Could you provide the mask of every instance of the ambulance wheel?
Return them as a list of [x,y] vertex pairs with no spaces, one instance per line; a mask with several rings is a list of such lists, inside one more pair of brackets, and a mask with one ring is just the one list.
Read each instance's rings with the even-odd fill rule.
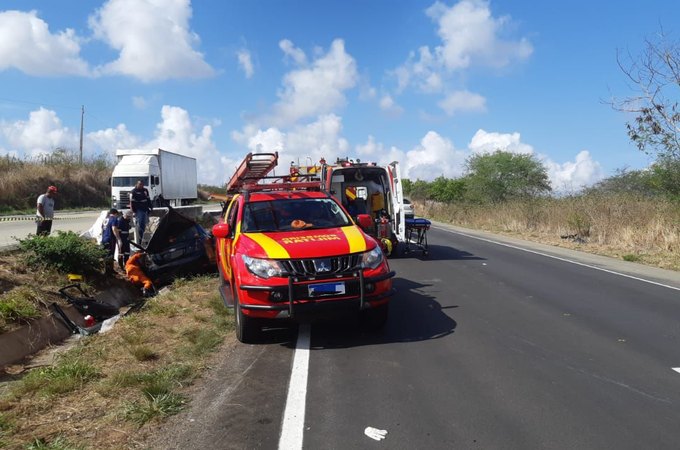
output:
[[369,331],[377,331],[383,328],[387,321],[389,312],[389,303],[386,303],[377,307],[364,310],[360,312],[360,324],[362,329]]
[[262,329],[258,319],[252,318],[244,314],[241,307],[240,302],[237,295],[235,295],[235,320],[236,336],[239,341],[243,343],[257,343],[260,338]]

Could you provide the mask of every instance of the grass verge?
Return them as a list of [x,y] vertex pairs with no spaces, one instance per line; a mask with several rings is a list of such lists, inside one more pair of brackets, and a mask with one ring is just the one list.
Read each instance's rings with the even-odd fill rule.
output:
[[[158,422],[182,410],[188,401],[187,389],[207,366],[210,356],[223,342],[233,328],[232,315],[221,303],[217,289],[217,278],[208,276],[178,282],[169,292],[151,299],[138,313],[122,318],[109,333],[80,339],[72,348],[61,354],[53,366],[32,369],[17,379],[0,381],[0,447],[18,448],[124,448],[137,445],[153,432]],[[73,444],[88,443],[82,447]]]

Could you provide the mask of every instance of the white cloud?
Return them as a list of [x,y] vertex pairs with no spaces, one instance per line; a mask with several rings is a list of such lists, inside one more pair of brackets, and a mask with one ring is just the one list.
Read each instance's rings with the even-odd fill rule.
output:
[[494,18],[491,13],[488,0],[463,0],[452,6],[448,7],[441,2],[437,2],[427,9],[426,13],[438,26],[438,32],[443,44],[435,48],[436,59],[448,70],[454,71],[467,68],[476,63],[482,65],[497,67],[503,67],[516,60],[522,60],[528,58],[534,50],[531,44],[526,38],[515,41],[503,39],[502,33],[510,22],[509,16]]
[[472,138],[468,146],[469,150],[473,153],[492,153],[499,150],[501,151],[522,154],[532,154],[534,151],[532,146],[521,142],[521,137],[519,132],[509,133],[487,132],[483,129],[479,129]]
[[390,95],[386,94],[386,95],[382,96],[379,102],[380,109],[392,116],[397,116],[403,113],[403,108],[397,104],[394,100]]
[[437,104],[450,116],[451,116],[459,112],[486,112],[486,99],[481,95],[467,91],[456,91],[449,94],[441,101]]
[[212,139],[212,125],[204,125],[199,129],[193,122],[185,109],[174,106],[164,105],[161,110],[161,122],[156,125],[156,137],[144,146],[151,148],[156,147],[197,158],[199,182],[211,184],[223,184],[233,169],[233,161],[220,153]]
[[356,152],[363,160],[376,162],[381,165],[386,165],[397,160],[400,164],[402,177],[414,180],[418,179],[429,181],[441,175],[451,178],[458,177],[463,174],[463,164],[465,160],[465,152],[456,149],[451,141],[433,131],[428,131],[419,144],[409,151],[403,151],[395,147],[386,148],[382,143],[376,142],[373,136],[369,136],[367,143],[356,146]]
[[102,130],[93,131],[86,134],[84,147],[88,152],[93,153],[102,152],[114,156],[113,152],[117,149],[135,148],[141,146],[141,139],[130,133],[125,124],[120,124],[114,128],[109,128]]
[[249,51],[245,49],[242,49],[237,52],[237,56],[239,64],[245,75],[247,79],[251,79],[254,74],[254,69],[253,64],[251,59],[251,55]]
[[[104,153],[113,156],[116,149],[125,148],[162,148],[197,158],[199,182],[216,185],[222,185],[233,171],[236,161],[219,152],[212,138],[212,125],[197,126],[187,111],[179,107],[164,105],[161,111],[161,121],[157,124],[155,136],[151,139],[133,135],[123,123],[114,127],[90,132],[85,135],[84,148],[85,156]],[[0,138],[4,138],[8,146],[0,152],[18,156],[33,156],[44,153],[49,153],[58,147],[77,152],[79,145],[79,135],[63,125],[56,112],[40,108],[30,113],[29,120],[12,122],[0,121]]]
[[279,48],[283,51],[285,56],[293,61],[299,65],[306,65],[306,56],[303,50],[296,48],[291,40],[285,39],[279,42]]
[[203,55],[193,48],[200,42],[199,36],[189,29],[189,21],[193,12],[189,0],[109,0],[88,19],[95,36],[120,52],[117,60],[97,68],[98,72],[104,74],[120,74],[135,77],[147,82],[178,78],[196,78],[213,76],[216,71],[204,61]]
[[[345,91],[355,86],[358,80],[356,65],[354,58],[345,51],[344,42],[340,39],[335,39],[327,53],[322,53],[311,63],[284,75],[283,88],[278,94],[280,101],[273,106],[273,115],[268,119],[274,126],[285,126],[293,124],[302,119],[326,114],[331,112],[345,104]],[[299,65],[303,59],[294,50],[294,46],[288,41],[281,41],[290,43],[285,45],[280,45],[287,55],[296,55],[294,59]]]
[[[409,85],[421,92],[431,94],[443,92],[452,88],[454,75],[463,73],[473,67],[486,67],[499,68],[508,66],[515,62],[527,59],[533,52],[532,44],[525,38],[515,39],[508,37],[506,31],[510,28],[511,20],[509,16],[493,17],[488,0],[462,0],[449,7],[438,1],[427,9],[426,13],[437,26],[437,32],[441,43],[432,47],[425,45],[410,53],[405,63],[391,72],[397,82],[396,93],[402,93]],[[456,112],[469,112],[484,111],[485,104],[484,98],[470,92],[467,99],[460,98],[464,89],[443,99],[438,105],[450,115]]]
[[342,130],[342,119],[334,114],[321,115],[313,122],[301,125],[297,125],[285,131],[273,126],[263,130],[249,124],[240,131],[231,132],[233,140],[253,152],[279,152],[279,166],[277,170],[278,175],[287,171],[291,161],[305,165],[316,163],[323,157],[330,160],[343,155],[347,155],[350,148],[348,142],[341,136]]
[[14,68],[32,76],[89,75],[90,71],[86,62],[80,58],[80,40],[72,29],[67,29],[54,34],[50,33],[48,24],[37,16],[37,12],[5,11],[0,13],[0,71]]
[[25,155],[32,156],[51,152],[58,147],[73,150],[79,148],[79,136],[64,126],[55,112],[41,107],[37,110],[31,112],[27,121],[20,120],[13,122],[0,121],[0,132],[14,152],[20,152]]
[[589,152],[584,150],[577,154],[574,161],[568,161],[562,164],[554,162],[549,159],[542,161],[547,168],[549,176],[554,190],[558,192],[570,192],[577,191],[586,186],[589,186],[603,179],[604,176],[600,164],[593,160]]

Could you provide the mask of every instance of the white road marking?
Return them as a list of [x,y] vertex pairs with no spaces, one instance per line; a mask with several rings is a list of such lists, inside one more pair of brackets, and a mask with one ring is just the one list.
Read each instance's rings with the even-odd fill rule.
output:
[[310,346],[310,326],[307,324],[300,324],[299,329],[295,352],[282,424],[281,434],[279,441],[278,449],[283,450],[293,450],[302,449],[303,445],[304,421],[305,417],[306,399]]
[[675,367],[677,368],[673,368],[671,369],[677,372],[680,373],[680,367]]
[[432,227],[439,230],[461,235],[474,239],[526,252],[554,259],[573,264],[585,267],[632,279],[666,288],[680,291],[680,287],[676,287],[623,273],[572,260],[525,248],[476,236],[461,232],[438,227]]
[[365,435],[372,439],[377,440],[375,441],[380,441],[386,438],[387,432],[388,434],[387,430],[382,430],[371,427],[367,427],[364,431]]

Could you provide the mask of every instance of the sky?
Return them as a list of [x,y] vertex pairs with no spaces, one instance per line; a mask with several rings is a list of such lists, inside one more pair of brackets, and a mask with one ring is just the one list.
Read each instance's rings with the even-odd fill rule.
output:
[[611,107],[610,101],[635,95],[617,62],[617,55],[640,55],[644,43],[662,30],[677,38],[680,1],[654,0],[635,5],[612,0],[574,0],[567,2],[523,0],[422,1],[418,0],[119,0],[0,0],[0,154],[29,158],[61,148],[78,152],[82,106],[84,110],[83,156],[114,155],[116,149],[158,147],[197,158],[199,183],[222,186],[248,152],[279,152],[283,172],[293,160],[306,166],[322,158],[348,157],[383,164],[399,160],[403,177],[430,181],[439,176],[455,178],[465,174],[465,162],[470,156],[499,150],[534,154],[546,167],[554,190],[572,192],[615,174],[617,169],[642,169],[652,162],[628,140],[625,124],[633,118]]

